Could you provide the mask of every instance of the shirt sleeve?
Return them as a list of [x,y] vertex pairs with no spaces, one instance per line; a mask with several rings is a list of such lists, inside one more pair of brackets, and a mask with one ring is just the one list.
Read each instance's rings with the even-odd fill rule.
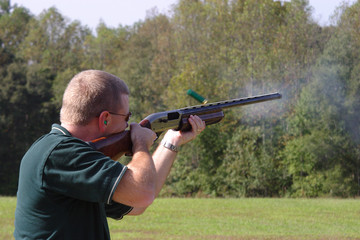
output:
[[105,204],[105,206],[106,216],[117,220],[120,220],[134,208],[120,203],[113,202],[109,204]]
[[48,190],[71,197],[82,200],[92,202],[96,202],[111,203],[111,199],[119,182],[127,169],[127,167],[95,150],[84,142],[71,138],[61,142],[50,154],[43,167],[42,187]]

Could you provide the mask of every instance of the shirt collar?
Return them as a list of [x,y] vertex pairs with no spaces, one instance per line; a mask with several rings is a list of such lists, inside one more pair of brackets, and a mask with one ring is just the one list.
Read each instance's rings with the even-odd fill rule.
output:
[[50,133],[63,134],[61,135],[71,136],[71,135],[65,128],[58,124],[54,124],[53,123],[52,128]]

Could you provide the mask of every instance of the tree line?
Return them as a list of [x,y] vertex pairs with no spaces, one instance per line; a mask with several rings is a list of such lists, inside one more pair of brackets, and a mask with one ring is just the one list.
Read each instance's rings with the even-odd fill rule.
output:
[[260,197],[318,197],[322,196],[351,197],[360,195],[360,130],[359,126],[360,98],[360,47],[360,2],[351,5],[343,4],[334,12],[332,25],[322,26],[312,18],[312,10],[307,0],[294,0],[287,2],[268,0],[179,0],[173,8],[170,16],[159,13],[156,8],[152,9],[144,20],[128,26],[109,27],[101,21],[94,32],[79,22],[70,20],[55,8],[49,8],[36,17],[28,9],[11,4],[10,0],[0,0],[0,165],[0,195],[16,195],[19,164],[24,153],[38,137],[49,131],[52,123],[59,122],[59,112],[63,92],[69,80],[78,72],[87,69],[100,69],[118,76],[126,82],[130,89],[130,108],[133,114],[133,120],[138,122],[149,114],[199,104],[185,93],[191,88],[207,98],[212,102],[279,91],[284,96],[281,100],[226,110],[224,119],[221,123],[209,126],[196,140],[182,147],[161,196]]

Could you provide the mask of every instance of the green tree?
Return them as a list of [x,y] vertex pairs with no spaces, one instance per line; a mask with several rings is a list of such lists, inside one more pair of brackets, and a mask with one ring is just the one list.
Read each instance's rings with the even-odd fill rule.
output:
[[9,14],[11,9],[10,2],[10,0],[0,0],[0,13],[1,15],[5,14]]
[[0,38],[4,55],[1,56],[2,65],[0,69],[1,74],[0,105],[0,111],[2,115],[0,119],[1,131],[0,138],[5,147],[1,149],[2,156],[4,156],[0,176],[4,184],[0,190],[1,194],[14,194],[16,190],[18,167],[22,156],[36,138],[48,131],[52,122],[58,121],[58,114],[53,101],[53,81],[59,72],[75,63],[82,57],[75,58],[74,53],[69,61],[69,51],[74,50],[81,45],[76,37],[76,29],[79,25],[75,23],[67,27],[64,19],[54,8],[43,14],[39,20],[32,17],[26,9],[14,7],[10,13],[1,15],[0,22]]
[[315,197],[324,195],[339,196],[347,196],[355,194],[358,187],[354,178],[358,168],[355,146],[352,142],[346,129],[346,118],[348,110],[345,105],[345,93],[337,73],[341,67],[337,65],[333,65],[332,67],[320,68],[315,81],[309,84],[302,92],[293,114],[289,119],[290,133],[292,137],[287,143],[282,154],[284,162],[288,169],[288,173],[291,177],[293,182],[291,193],[295,196],[302,196]]
[[[16,192],[17,175],[18,165],[25,145],[28,145],[30,136],[23,136],[25,128],[23,120],[27,118],[24,111],[29,104],[29,99],[26,90],[26,81],[24,81],[26,69],[21,63],[16,60],[16,51],[18,47],[27,31],[27,24],[31,17],[27,10],[22,8],[14,8],[11,12],[9,4],[9,1],[2,1],[1,4],[2,11],[0,17],[0,40],[1,44],[0,53],[0,86],[0,141],[3,147],[0,150],[1,160],[0,179],[3,183],[0,187],[0,194],[12,194]],[[23,141],[19,145],[19,139]]]
[[123,79],[129,86],[131,92],[130,99],[131,109],[134,114],[136,119],[142,118],[156,111],[161,111],[168,110],[171,101],[164,103],[170,99],[163,99],[164,90],[168,86],[174,66],[173,62],[171,40],[172,27],[165,15],[156,15],[156,11],[152,15],[148,16],[145,22],[136,23],[133,27],[126,29],[127,33],[124,46],[119,53],[117,63],[118,69],[113,71]]
[[[168,98],[173,100],[174,108],[183,105],[194,105],[194,100],[185,95],[187,89],[192,88],[213,101],[226,99],[232,96],[237,97],[258,94],[276,90],[285,91],[296,93],[285,96],[287,100],[295,101],[303,85],[308,82],[312,67],[323,46],[318,42],[319,28],[311,19],[311,12],[307,1],[294,1],[283,6],[278,2],[266,0],[250,1],[227,1],[223,0],[203,1],[193,1],[185,0],[179,2],[175,9],[173,18],[177,67],[166,94]],[[256,155],[257,161],[253,161],[250,182],[263,190],[262,194],[275,195],[281,191],[281,187],[275,188],[266,184],[266,180],[261,180],[262,174],[279,181],[279,172],[284,171],[276,156],[283,146],[281,142],[282,135],[286,130],[285,117],[281,118],[291,106],[284,101],[274,107],[267,105],[230,111],[218,133],[221,144],[217,141],[212,142],[205,138],[199,140],[196,147],[202,149],[202,157],[207,159],[212,156],[210,167],[218,168],[223,160],[227,157],[236,159],[236,152],[229,154],[222,143],[228,144],[228,149],[237,149],[238,142],[229,140],[235,137],[233,132],[226,134],[226,129],[237,129],[241,125],[249,126],[255,128],[260,127],[261,136],[260,153]],[[199,164],[195,167],[198,173],[206,172],[207,166]],[[206,181],[208,186],[200,185],[202,189],[216,189],[217,186],[210,186],[212,181]],[[276,168],[270,175],[269,168],[264,167],[265,163]],[[289,186],[288,178],[284,178],[280,186]],[[248,195],[260,194],[258,190],[249,191]],[[207,180],[214,173],[209,171]],[[192,158],[188,151],[185,156]],[[215,151],[219,147],[222,151]]]
[[271,156],[264,151],[264,146],[262,142],[262,137],[261,128],[257,127],[243,127],[245,126],[237,128],[231,140],[228,141],[226,150],[226,154],[222,164],[218,171],[217,177],[220,184],[218,184],[218,194],[221,196],[243,197],[272,196],[278,196],[280,189],[281,191],[280,175],[277,169],[276,162]]

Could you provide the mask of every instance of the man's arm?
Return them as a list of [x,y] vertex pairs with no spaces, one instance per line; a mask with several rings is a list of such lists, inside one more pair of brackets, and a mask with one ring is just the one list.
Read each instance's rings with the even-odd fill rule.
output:
[[131,125],[131,136],[133,144],[133,157],[131,161],[127,166],[128,168],[118,185],[113,196],[112,200],[133,207],[147,207],[152,203],[156,195],[156,171],[153,159],[148,150],[154,141],[156,136],[154,132],[149,129],[141,127],[139,124],[133,123]]
[[[162,145],[164,144],[159,144],[159,145],[154,153],[152,158],[153,158],[156,174],[155,193],[155,197],[157,197],[161,190],[164,184],[173,164],[177,154],[178,153]],[[198,116],[190,116],[189,121],[192,127],[192,131],[184,132],[170,130],[166,133],[163,139],[166,142],[178,147],[192,140],[205,129],[205,122],[201,120]],[[134,207],[132,211],[127,215],[137,215],[141,214],[146,210],[147,206],[143,207]]]

